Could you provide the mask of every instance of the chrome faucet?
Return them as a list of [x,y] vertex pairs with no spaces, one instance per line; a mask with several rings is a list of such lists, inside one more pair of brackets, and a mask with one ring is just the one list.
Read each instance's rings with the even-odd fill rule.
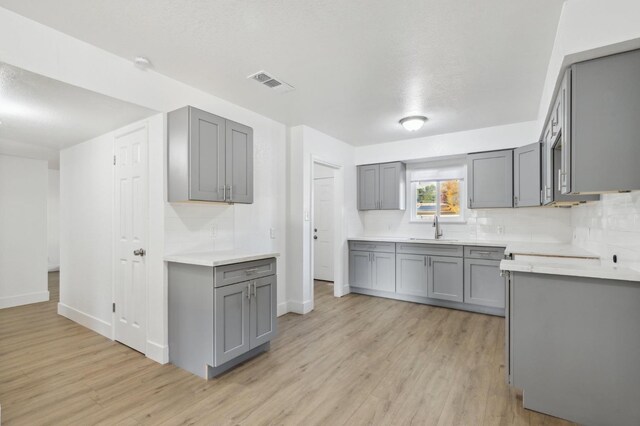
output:
[[438,215],[435,215],[434,218],[433,226],[435,229],[435,238],[436,240],[443,236],[443,232],[440,226],[439,221]]

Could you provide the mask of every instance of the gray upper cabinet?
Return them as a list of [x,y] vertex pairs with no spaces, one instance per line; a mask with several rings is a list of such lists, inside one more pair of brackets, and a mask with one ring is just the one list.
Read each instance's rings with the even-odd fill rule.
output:
[[496,260],[465,258],[464,263],[464,302],[479,305],[500,308],[505,308],[505,278],[500,276],[500,261]]
[[571,66],[566,77],[566,91],[571,101],[565,105],[567,120],[564,126],[570,125],[569,129],[563,128],[564,134],[570,136],[563,141],[563,171],[567,179],[562,193],[597,193],[640,189],[640,168],[637,163],[640,156],[640,65],[640,50],[623,53],[578,63]]
[[514,207],[529,207],[541,205],[541,144],[536,142],[532,144],[521,147],[514,150]]
[[430,256],[428,259],[428,296],[429,298],[461,302],[463,301],[463,281],[464,277],[463,272],[463,259],[459,258],[439,256]]
[[250,302],[250,347],[253,348],[269,341],[274,337],[277,331],[276,308],[276,276],[272,275],[267,277],[257,279],[250,282],[251,297]]
[[249,282],[243,282],[214,289],[215,301],[215,366],[221,365],[250,350],[250,293],[251,290]]
[[227,196],[229,201],[248,204],[253,202],[253,129],[247,126],[227,120],[226,125],[226,172]]
[[513,150],[495,151],[470,154],[467,156],[468,166],[468,182],[469,202],[468,204],[470,208],[488,208],[513,207]]
[[358,166],[358,210],[374,210],[378,209],[379,203],[379,192],[380,176],[379,165],[374,165]]
[[167,117],[168,127],[168,202],[199,201],[253,203],[253,130],[249,127],[192,107],[188,106],[169,113]]
[[387,163],[358,166],[358,210],[404,210],[406,205],[406,191],[405,187],[406,177],[406,167],[404,163],[400,162]]

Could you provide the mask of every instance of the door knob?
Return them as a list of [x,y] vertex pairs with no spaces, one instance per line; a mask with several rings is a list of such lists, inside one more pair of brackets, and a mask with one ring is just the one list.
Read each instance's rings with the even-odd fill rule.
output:
[[136,256],[145,256],[146,252],[145,250],[141,248],[142,249],[134,250],[133,253]]
[[314,232],[317,232],[318,231],[317,228],[314,228]]
[[315,234],[313,238],[315,239],[313,240],[315,240],[319,239],[318,238],[317,234],[316,236]]

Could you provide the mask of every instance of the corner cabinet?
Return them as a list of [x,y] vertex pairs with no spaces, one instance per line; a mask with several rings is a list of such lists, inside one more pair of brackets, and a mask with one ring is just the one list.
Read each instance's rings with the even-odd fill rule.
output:
[[358,210],[404,210],[406,205],[406,191],[405,187],[406,177],[406,167],[404,163],[400,162],[375,164],[358,166]]
[[172,364],[205,378],[210,378],[218,375],[251,357],[267,350],[277,331],[276,302],[277,298],[276,259],[268,259],[213,267],[169,262],[168,266],[169,338],[169,359]]
[[224,202],[249,204],[253,202],[253,130],[249,127],[189,106],[168,113],[167,119],[168,131],[168,202],[199,201]]
[[476,153],[467,155],[468,191],[468,208],[513,208],[513,150],[509,149],[507,150]]

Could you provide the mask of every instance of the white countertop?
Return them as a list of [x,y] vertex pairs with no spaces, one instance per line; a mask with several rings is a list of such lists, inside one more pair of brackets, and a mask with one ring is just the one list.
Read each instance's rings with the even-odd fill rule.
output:
[[171,254],[165,254],[164,261],[171,262],[213,267],[251,261],[264,259],[278,257],[280,253],[274,252],[259,253],[242,251],[194,251],[192,252],[182,252]]
[[582,258],[591,259],[599,259],[598,255],[592,252],[574,245],[562,243],[549,243],[527,242],[511,242],[506,245],[505,253],[517,256],[518,255],[554,257]]
[[446,238],[437,240],[433,239],[414,239],[407,237],[389,237],[367,236],[361,236],[357,237],[351,237],[347,239],[350,241],[385,242],[404,243],[438,244],[443,245],[479,246],[496,247],[505,247],[510,243],[507,241],[496,241],[474,240],[452,239],[446,239]]
[[513,272],[522,272],[569,276],[629,281],[640,282],[640,271],[631,268],[611,266],[606,266],[599,264],[568,262],[563,262],[563,258],[550,258],[546,261],[534,262],[524,260],[502,260],[500,264],[500,269]]

